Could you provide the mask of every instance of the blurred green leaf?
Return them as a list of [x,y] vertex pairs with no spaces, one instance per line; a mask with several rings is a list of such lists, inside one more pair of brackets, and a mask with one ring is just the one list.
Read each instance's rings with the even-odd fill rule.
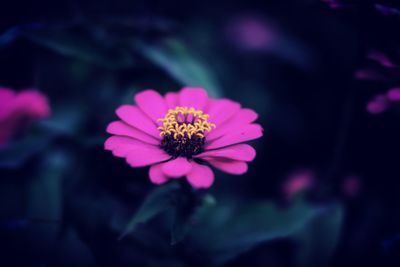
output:
[[52,150],[47,152],[42,158],[40,164],[40,171],[35,178],[29,180],[29,184],[27,192],[27,199],[29,199],[26,209],[27,209],[27,214],[29,218],[43,218],[56,220],[61,218],[62,212],[61,205],[62,207],[62,187],[63,179],[66,173],[67,168],[71,166],[70,163],[69,156],[64,150],[56,150]]
[[216,202],[213,196],[208,194],[201,198],[201,203],[197,204],[187,200],[179,201],[175,208],[175,214],[174,219],[171,230],[171,244],[174,245],[181,241],[185,238],[187,234],[192,228],[195,221],[216,204]]
[[300,232],[295,236],[300,246],[297,256],[299,264],[299,266],[326,266],[336,247],[338,241],[343,220],[343,208],[340,204],[335,204],[325,210],[321,215],[317,217]]
[[183,240],[189,228],[190,221],[191,215],[192,217],[193,212],[191,208],[188,204],[184,204],[181,202],[176,204],[175,211],[173,222],[171,228],[171,245],[174,245]]
[[222,95],[220,87],[209,66],[191,54],[188,48],[181,42],[175,39],[169,39],[166,41],[158,45],[153,45],[141,43],[136,44],[138,48],[146,58],[158,66],[165,70],[168,74],[179,82],[186,86],[197,86],[206,88],[212,97],[217,97]]
[[178,184],[174,183],[168,183],[168,184],[155,188],[146,198],[143,203],[138,210],[133,216],[118,239],[121,239],[128,234],[133,231],[138,224],[146,222],[162,212],[173,207],[174,203],[174,198],[179,188]]
[[259,202],[241,205],[237,203],[231,203],[223,205],[218,205],[208,211],[198,222],[197,226],[192,229],[191,236],[198,244],[214,264],[218,265],[226,262],[251,249],[262,242],[288,237],[292,235],[301,229],[321,212],[319,209],[314,208],[302,201],[297,202],[292,206],[286,209],[277,207],[273,202],[267,201]]
[[80,127],[83,122],[83,116],[84,112],[80,106],[76,104],[72,104],[62,105],[60,104],[52,110],[52,116],[48,119],[37,122],[38,126],[39,125],[48,131],[53,132],[56,134],[65,135],[71,135],[76,134]]
[[44,28],[40,29],[34,29],[22,31],[21,36],[39,45],[47,48],[63,56],[72,57],[85,61],[100,65],[104,67],[113,69],[129,67],[133,65],[133,56],[129,48],[120,43],[111,44],[94,38],[87,33],[81,33],[68,28],[58,29],[51,29]]

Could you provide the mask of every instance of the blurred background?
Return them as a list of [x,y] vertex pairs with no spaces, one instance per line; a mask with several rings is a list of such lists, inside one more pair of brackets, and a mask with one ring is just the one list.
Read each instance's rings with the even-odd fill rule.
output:
[[[41,96],[31,96],[18,106],[17,119],[4,118],[8,101],[5,94],[0,95],[0,151],[0,266],[155,266],[171,267],[238,266],[400,266],[400,166],[399,162],[400,70],[400,3],[396,1],[297,0],[263,1],[183,1],[73,0],[41,1],[10,1],[2,3],[0,10],[0,86],[21,94],[32,89],[39,91]],[[178,90],[186,85],[205,87],[211,96],[230,98],[258,112],[265,135],[252,143],[257,150],[257,157],[243,176],[232,176],[216,171],[216,181],[211,189],[199,191],[201,201],[193,206],[174,183],[158,187],[150,183],[146,169],[133,169],[103,148],[107,124],[115,119],[114,110],[123,103],[131,103],[134,93],[150,87],[162,93]]]

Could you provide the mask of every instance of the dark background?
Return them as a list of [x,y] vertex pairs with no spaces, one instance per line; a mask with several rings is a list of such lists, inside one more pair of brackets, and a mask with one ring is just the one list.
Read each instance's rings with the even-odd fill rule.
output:
[[[145,197],[155,187],[149,183],[146,169],[132,169],[124,162],[103,149],[106,125],[114,119],[114,111],[120,104],[130,102],[134,93],[147,88],[153,88],[161,92],[176,91],[185,85],[203,85],[211,95],[231,98],[257,111],[265,132],[263,138],[254,142],[258,155],[244,176],[230,176],[217,172],[215,185],[208,191],[216,198],[216,206],[237,206],[266,201],[277,206],[279,210],[289,209],[296,200],[287,200],[282,192],[282,187],[290,173],[300,169],[313,170],[316,182],[303,198],[309,209],[327,208],[327,216],[322,223],[317,220],[298,232],[271,238],[253,238],[243,251],[235,254],[221,266],[400,266],[400,254],[399,111],[396,106],[377,116],[366,111],[367,102],[376,95],[398,85],[400,72],[392,69],[390,78],[384,82],[355,80],[354,71],[372,63],[366,57],[369,50],[376,49],[385,52],[398,62],[400,15],[383,15],[375,7],[378,1],[347,1],[345,8],[331,9],[326,3],[315,0],[238,1],[15,1],[0,4],[0,85],[17,89],[36,87],[48,96],[53,115],[50,119],[32,126],[33,141],[19,147],[12,165],[0,169],[1,199],[0,266],[213,266],[216,257],[196,248],[193,235],[173,246],[169,245],[168,227],[170,219],[168,214],[160,215],[141,226],[128,237],[118,241],[119,234]],[[270,35],[270,39],[262,48],[249,46],[235,27],[244,19],[259,22]],[[274,220],[268,214],[253,213],[245,223],[235,216],[228,219],[241,225],[245,236],[261,219]],[[348,176],[356,176],[361,183],[355,195],[350,196],[343,190],[343,183]],[[302,218],[301,214],[278,221],[279,227],[292,224]],[[165,56],[171,64],[165,64],[152,57],[154,51]],[[339,208],[340,218],[329,217],[330,207]],[[397,1],[382,1],[378,3],[396,8]],[[189,65],[200,66],[190,71]]]

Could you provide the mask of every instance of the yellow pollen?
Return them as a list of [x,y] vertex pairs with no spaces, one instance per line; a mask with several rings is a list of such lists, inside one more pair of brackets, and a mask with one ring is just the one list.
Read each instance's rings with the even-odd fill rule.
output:
[[204,138],[204,133],[209,132],[217,126],[212,123],[208,122],[209,114],[204,114],[202,110],[197,110],[192,107],[181,107],[179,106],[174,109],[169,109],[167,113],[164,118],[157,119],[163,123],[163,125],[157,128],[161,131],[159,136],[163,136],[167,134],[173,135],[174,139],[185,136],[185,134],[190,138],[195,135],[201,138]]

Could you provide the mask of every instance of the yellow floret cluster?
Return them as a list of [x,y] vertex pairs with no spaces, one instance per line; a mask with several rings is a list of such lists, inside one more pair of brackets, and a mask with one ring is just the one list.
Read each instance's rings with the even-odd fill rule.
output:
[[174,109],[169,109],[165,117],[158,120],[158,121],[162,121],[163,125],[157,128],[161,131],[160,136],[168,135],[173,135],[174,139],[186,136],[191,139],[193,135],[204,139],[204,134],[206,131],[209,132],[216,127],[215,124],[208,122],[209,115],[204,113],[200,110],[196,110],[195,108],[191,107],[181,107],[179,106]]

